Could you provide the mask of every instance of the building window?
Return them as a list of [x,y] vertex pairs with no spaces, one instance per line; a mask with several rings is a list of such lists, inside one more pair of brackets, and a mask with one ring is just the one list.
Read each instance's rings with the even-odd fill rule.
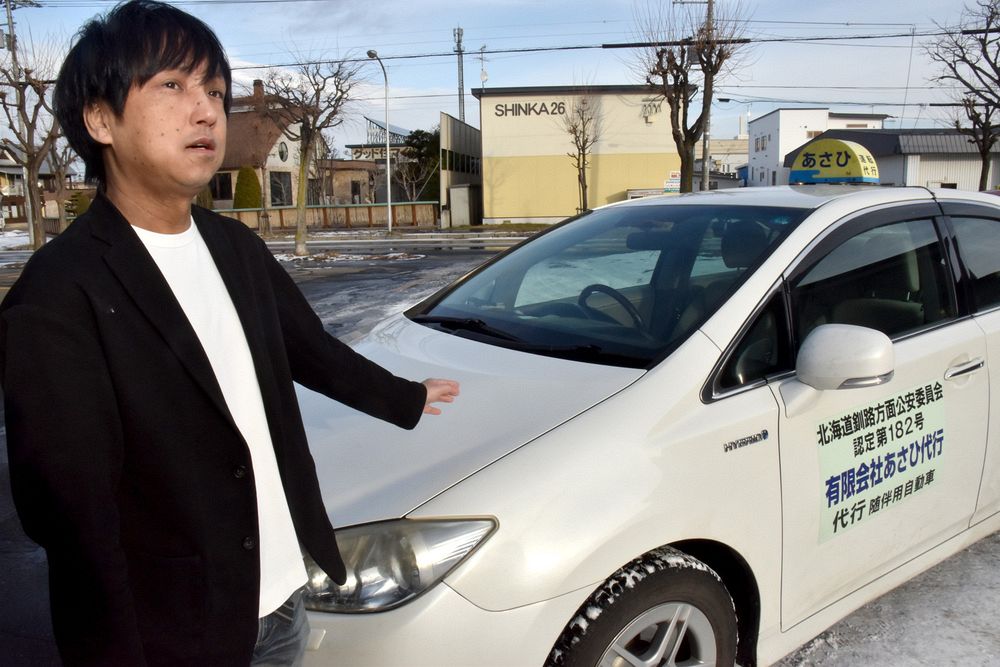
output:
[[270,206],[291,206],[293,202],[292,195],[291,172],[276,172],[272,171],[269,175],[270,189]]
[[232,182],[232,173],[216,173],[213,177],[209,184],[210,190],[213,200],[229,200],[233,199]]
[[283,162],[287,160],[288,156],[288,148],[286,142],[281,142],[278,147],[278,155],[279,159]]
[[322,179],[318,178],[309,178],[307,184],[307,205],[319,205],[324,203],[323,199],[324,191]]

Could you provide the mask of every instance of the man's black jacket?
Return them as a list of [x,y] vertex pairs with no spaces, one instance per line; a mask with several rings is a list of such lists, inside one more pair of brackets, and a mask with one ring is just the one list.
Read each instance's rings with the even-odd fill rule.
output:
[[[131,227],[108,200],[100,196],[67,231],[35,254],[0,307],[0,368],[4,392],[10,469],[15,503],[26,533],[47,550],[54,630],[66,664],[143,665],[247,665],[256,639],[259,572],[256,496],[249,451],[230,414],[205,353],[169,287]],[[418,422],[426,396],[423,385],[395,377],[328,335],[299,290],[256,235],[238,222],[195,207],[192,215],[213,257],[239,315],[252,355],[285,491],[301,546],[335,579],[342,579],[345,571],[322,500],[293,387],[293,380],[375,417],[412,429]]]

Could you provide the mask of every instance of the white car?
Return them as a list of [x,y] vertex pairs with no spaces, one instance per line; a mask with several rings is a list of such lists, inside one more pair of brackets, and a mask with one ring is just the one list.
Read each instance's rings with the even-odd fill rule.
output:
[[421,304],[381,324],[357,346],[361,352],[405,377],[451,377],[463,383],[461,399],[411,432],[400,431],[304,391],[300,398],[326,500],[349,571],[347,585],[337,586],[313,566],[308,599],[312,632],[307,664],[371,666],[771,664],[858,607],[1000,527],[1000,402],[1000,340],[1000,201],[977,193],[916,188],[802,186],[746,189],[632,201],[602,208],[550,229],[492,261]]

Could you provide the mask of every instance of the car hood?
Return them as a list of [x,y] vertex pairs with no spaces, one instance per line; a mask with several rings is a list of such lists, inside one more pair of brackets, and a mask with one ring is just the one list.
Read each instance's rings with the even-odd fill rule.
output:
[[644,371],[553,358],[492,346],[418,325],[399,315],[386,321],[354,346],[359,352],[400,376],[420,380],[431,377],[454,379],[461,383],[461,394],[454,404],[442,404],[442,416],[425,415],[414,430],[406,432],[298,386],[299,400],[326,507],[336,527],[401,517],[456,483],[634,382]]

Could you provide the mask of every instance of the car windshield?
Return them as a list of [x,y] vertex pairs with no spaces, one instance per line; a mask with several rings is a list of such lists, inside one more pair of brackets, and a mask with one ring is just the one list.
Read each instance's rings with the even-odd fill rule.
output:
[[680,205],[645,205],[601,208],[564,223],[499,258],[443,292],[406,312],[413,321],[458,335],[500,346],[583,361],[638,368],[651,367],[699,327],[807,213],[806,209],[752,206]]

